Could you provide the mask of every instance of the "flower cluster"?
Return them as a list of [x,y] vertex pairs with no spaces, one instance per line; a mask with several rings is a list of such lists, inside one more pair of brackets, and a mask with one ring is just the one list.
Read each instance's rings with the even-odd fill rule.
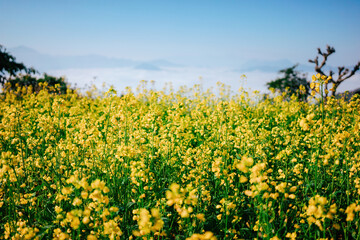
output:
[[[315,96],[316,93],[320,93],[321,89],[322,86],[326,84],[327,85],[332,78],[333,77],[329,76],[321,75],[319,72],[317,75],[313,75],[312,77],[312,81],[310,84],[310,88],[312,89],[311,94],[313,96]],[[324,91],[326,95],[328,94],[328,90],[326,88]],[[334,91],[334,89],[329,89],[332,91]]]
[[85,236],[89,239],[95,239],[104,236],[108,237],[111,239],[118,239],[123,234],[118,225],[121,220],[120,217],[115,215],[119,210],[117,207],[109,207],[109,199],[106,195],[110,190],[105,184],[105,182],[97,179],[89,183],[87,178],[83,178],[79,179],[77,175],[72,175],[66,180],[67,186],[63,186],[60,193],[57,194],[56,198],[58,205],[54,207],[57,214],[56,220],[53,222],[59,225],[59,228],[55,229],[53,237],[56,238],[69,237],[69,233],[80,231],[82,236]]
[[80,93],[54,94],[44,89],[36,93],[24,89],[0,95],[0,239],[248,239],[285,239],[356,238],[359,232],[360,154],[360,98],[355,96],[349,100],[329,97],[324,99],[327,87],[333,81],[328,77],[315,75],[311,84],[314,94],[321,93],[321,102],[302,102],[274,93],[266,96],[241,90],[234,94],[223,84],[219,84],[219,95],[210,90],[202,91],[199,85],[187,89],[156,91],[145,88],[145,81],[137,93],[127,88],[120,97],[112,88],[106,93],[95,90],[84,95]]
[[310,225],[314,224],[318,226],[321,231],[323,230],[323,223],[326,219],[324,218],[333,219],[333,215],[336,214],[336,204],[333,204],[330,206],[328,211],[326,211],[326,205],[328,205],[328,200],[324,197],[322,197],[318,195],[317,195],[309,200],[309,205],[304,207],[304,209],[306,212],[307,220]]
[[173,206],[174,208],[182,218],[188,218],[191,216],[189,215],[193,213],[193,207],[197,205],[198,199],[197,190],[195,189],[191,189],[191,187],[185,188],[187,189],[181,188],[179,187],[181,186],[175,183],[172,183],[169,188],[170,190],[166,191],[166,196],[167,202],[166,202],[168,206]]
[[134,214],[133,220],[135,220],[138,222],[138,226],[139,230],[132,231],[135,236],[145,236],[151,233],[151,232],[155,234],[158,233],[159,236],[160,231],[163,227],[164,223],[161,217],[159,209],[155,208],[151,209],[151,213],[146,209],[143,208],[139,209],[133,210],[133,214]]

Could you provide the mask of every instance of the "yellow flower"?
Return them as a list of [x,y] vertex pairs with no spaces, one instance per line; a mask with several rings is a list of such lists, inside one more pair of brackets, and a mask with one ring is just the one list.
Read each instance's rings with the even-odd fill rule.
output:
[[90,221],[90,218],[87,216],[85,216],[82,221],[86,226]]
[[297,235],[296,232],[292,232],[294,233],[288,233],[286,234],[286,238],[290,238],[292,240],[296,240]]
[[72,217],[71,220],[70,226],[74,229],[78,229],[80,224],[80,219],[77,217]]
[[299,122],[299,124],[302,130],[305,131],[309,130],[309,126],[306,119],[304,118],[302,118]]
[[87,199],[88,195],[88,192],[87,191],[83,191],[81,192],[81,196],[83,199]]
[[121,236],[122,234],[122,232],[115,221],[113,220],[109,220],[109,221],[104,223],[104,234],[109,235],[110,239],[115,239],[116,236]]
[[91,234],[87,236],[87,240],[97,240],[97,237],[94,235]]
[[183,199],[182,200],[182,195],[179,193],[180,185],[176,184],[177,183],[172,183],[169,188],[172,191],[166,191],[166,195],[167,203],[168,206],[172,206],[173,204],[180,203]]
[[189,213],[187,209],[181,209],[180,214],[181,218],[189,218]]
[[103,190],[105,187],[105,182],[98,179],[94,180],[91,184],[91,186],[94,190],[95,188],[98,189]]
[[295,199],[296,197],[296,195],[294,194],[290,194],[289,197],[291,199]]
[[151,209],[151,215],[150,213],[147,209],[141,208],[140,211],[136,210],[137,211],[132,211],[136,214],[139,213],[139,216],[136,218],[138,222],[139,230],[133,231],[134,236],[143,236],[148,234],[151,232],[155,232],[153,233],[160,231],[162,228],[164,223],[161,217],[159,209],[155,208]]
[[253,159],[251,157],[243,156],[240,162],[241,163],[237,163],[236,166],[237,169],[245,173],[246,173],[250,170],[247,168],[253,165]]
[[61,194],[67,195],[71,194],[73,190],[71,187],[63,187],[61,191],[63,193]]
[[90,216],[91,212],[91,209],[87,207],[85,207],[83,213],[84,216]]
[[242,175],[240,177],[240,182],[243,183],[247,182],[248,180],[248,178]]
[[203,234],[199,234],[195,233],[190,237],[185,239],[188,240],[215,240],[217,239],[213,234],[212,232],[208,231],[207,231]]
[[62,212],[62,208],[58,206],[55,206],[55,212],[58,213]]
[[355,216],[354,211],[356,209],[356,205],[357,204],[353,203],[352,204],[348,206],[345,212],[347,215],[346,221],[353,221]]
[[247,173],[249,171],[247,167],[242,162],[237,164],[236,163],[236,168],[244,173]]
[[285,191],[285,189],[287,184],[284,182],[281,183],[275,187],[275,189],[282,193],[286,192]]
[[196,215],[197,219],[199,219],[201,221],[205,222],[205,215],[202,213],[200,213]]
[[315,83],[313,82],[310,83],[310,88],[313,89],[315,87]]
[[116,212],[120,209],[116,207],[110,207],[109,211],[110,209],[110,212]]
[[244,156],[242,159],[243,163],[244,161],[245,166],[249,167],[252,166],[254,161],[253,162],[253,158]]
[[76,197],[73,201],[73,203],[71,203],[75,206],[78,206],[82,204],[82,200]]
[[66,233],[62,232],[60,228],[56,228],[58,229],[54,229],[53,235],[54,239],[65,240],[65,239],[69,239],[70,236]]

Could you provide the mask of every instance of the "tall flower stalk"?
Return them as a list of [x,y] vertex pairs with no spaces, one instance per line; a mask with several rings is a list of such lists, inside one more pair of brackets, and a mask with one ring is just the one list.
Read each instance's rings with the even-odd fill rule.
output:
[[[310,95],[315,96],[317,92],[318,93],[320,94],[320,98],[321,116],[321,125],[322,123],[321,130],[322,132],[320,140],[322,146],[323,143],[324,129],[324,121],[326,113],[325,110],[325,100],[326,102],[325,96],[327,96],[328,92],[328,90],[323,88],[327,85],[329,81],[333,77],[329,76],[329,77],[322,75],[318,73],[317,75],[313,75],[312,78],[312,82],[310,83],[310,87],[312,90]],[[317,191],[318,175],[318,158],[316,158],[315,165],[315,172],[316,170],[315,179],[315,188]]]

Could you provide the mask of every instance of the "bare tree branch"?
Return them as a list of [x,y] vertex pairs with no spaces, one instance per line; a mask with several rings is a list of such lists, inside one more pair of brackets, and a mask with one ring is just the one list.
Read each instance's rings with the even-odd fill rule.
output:
[[319,66],[318,57],[317,55],[314,60],[311,60],[310,58],[309,62],[314,63],[315,63],[315,71],[320,74],[325,75],[322,69],[325,66],[328,56],[335,52],[335,50],[334,48],[327,45],[326,51],[328,52],[324,53],[323,53],[319,47],[318,50],[318,54],[324,57],[320,65]]
[[[332,78],[329,82],[333,84],[333,90],[332,94],[334,97],[337,88],[343,81],[353,76],[360,68],[360,60],[354,67],[352,71],[351,71],[343,66],[342,67],[338,67],[338,75],[336,79],[334,77],[334,72],[330,69],[329,74],[325,74],[322,69],[325,65],[328,58],[331,54],[335,52],[335,51],[334,47],[330,47],[328,44],[326,47],[326,52],[322,52],[320,48],[316,49],[318,50],[318,54],[322,56],[323,58],[321,64],[319,64],[319,60],[317,55],[313,60],[311,58],[308,62],[313,63],[315,64],[315,71],[320,74],[323,75],[331,76]],[[327,90],[327,83],[325,87]]]
[[339,83],[340,83],[349,78],[353,76],[360,68],[360,60],[357,64],[358,65],[355,65],[353,69],[349,74],[349,69],[346,68],[344,72],[342,73],[340,72],[345,68],[343,66],[341,71],[340,71],[341,68],[339,67],[339,75],[337,81]]

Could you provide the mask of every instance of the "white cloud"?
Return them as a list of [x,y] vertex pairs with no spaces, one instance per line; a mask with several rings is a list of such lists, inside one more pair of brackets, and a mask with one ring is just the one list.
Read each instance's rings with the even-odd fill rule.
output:
[[[141,70],[128,67],[124,68],[102,68],[80,69],[68,69],[48,71],[50,75],[61,76],[65,76],[68,81],[73,87],[76,83],[76,87],[81,88],[95,84],[100,90],[105,82],[107,88],[112,84],[120,93],[128,86],[135,90],[141,80],[148,80],[148,88],[152,87],[149,81],[154,80],[156,89],[163,89],[167,83],[171,83],[175,90],[182,86],[192,87],[195,84],[202,84],[204,90],[212,87],[216,93],[216,83],[219,81],[230,86],[232,91],[237,91],[240,86],[249,90],[258,90],[264,93],[267,89],[265,85],[268,81],[276,79],[279,76],[277,72],[270,72],[254,71],[241,73],[225,68],[209,68],[187,67],[180,67],[164,68],[160,71]],[[350,90],[360,87],[360,74],[357,75],[341,84],[339,88],[339,92]],[[246,79],[241,77],[242,73],[246,75]]]
[[[265,83],[270,80],[276,78],[276,73],[266,73],[258,71],[243,73],[236,72],[223,68],[205,68],[183,67],[177,67],[175,68],[167,68],[160,71],[142,70],[131,68],[102,68],[80,69],[69,69],[48,71],[50,75],[61,76],[65,76],[69,83],[73,86],[75,85],[80,88],[94,84],[100,89],[104,82],[108,86],[112,85],[120,92],[129,86],[133,89],[137,87],[141,80],[146,80],[149,82],[154,79],[156,89],[162,89],[166,84],[171,82],[174,89],[176,89],[183,85],[191,87],[195,84],[202,84],[204,89],[212,87],[216,90],[216,83],[219,81],[231,86],[231,89],[235,91],[241,86],[245,88],[250,88],[254,90],[266,91]],[[247,78],[241,78],[241,74],[245,74]]]

